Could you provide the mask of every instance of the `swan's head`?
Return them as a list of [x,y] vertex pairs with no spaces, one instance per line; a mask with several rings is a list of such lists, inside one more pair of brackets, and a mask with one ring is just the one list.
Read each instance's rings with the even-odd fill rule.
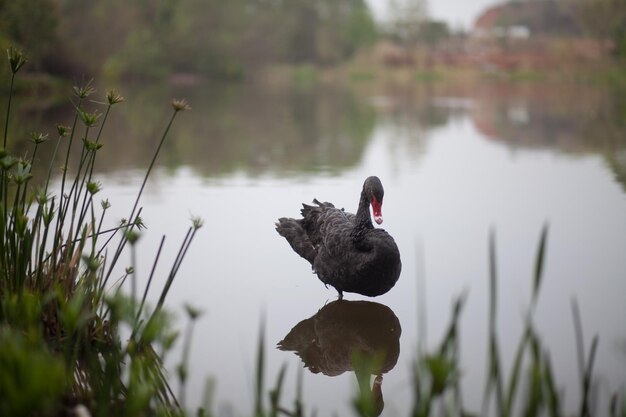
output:
[[384,191],[382,184],[379,178],[375,176],[369,176],[365,181],[364,186],[364,190],[372,207],[373,215],[375,222],[380,225],[383,221],[382,212],[382,205],[383,201]]

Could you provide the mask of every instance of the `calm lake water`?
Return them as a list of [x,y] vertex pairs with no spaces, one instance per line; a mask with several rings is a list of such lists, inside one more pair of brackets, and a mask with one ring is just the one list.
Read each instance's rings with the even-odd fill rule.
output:
[[[467,291],[467,301],[460,320],[462,384],[466,409],[480,414],[488,349],[488,239],[492,230],[497,243],[498,296],[497,326],[505,371],[508,375],[530,301],[534,263],[542,226],[549,225],[544,275],[534,322],[552,360],[558,387],[563,391],[566,411],[578,410],[580,383],[571,302],[575,297],[580,307],[587,353],[594,335],[599,336],[595,373],[601,415],[607,414],[607,398],[616,390],[624,392],[626,372],[626,95],[589,87],[510,84],[447,85],[442,83],[409,88],[398,86],[352,90],[335,86],[301,89],[205,86],[122,90],[127,99],[111,116],[100,157],[101,196],[111,201],[110,224],[127,215],[168,115],[170,97],[187,97],[194,110],[180,114],[144,195],[142,216],[148,227],[139,241],[137,274],[147,277],[162,234],[166,236],[166,253],[158,268],[161,283],[194,215],[205,221],[190,250],[169,295],[169,307],[178,313],[181,332],[186,324],[182,306],[186,302],[205,311],[193,335],[188,406],[201,404],[207,378],[215,380],[213,408],[222,416],[245,415],[252,409],[255,362],[260,325],[265,322],[266,382],[272,387],[281,365],[287,364],[284,404],[291,409],[297,377],[304,364],[297,354],[275,348],[296,325],[322,312],[293,331],[309,367],[303,371],[304,401],[308,415],[314,408],[319,416],[351,415],[351,398],[358,388],[356,374],[348,369],[344,344],[398,343],[394,336],[379,341],[347,316],[382,317],[400,339],[382,379],[386,416],[407,415],[412,405],[411,366],[419,349],[434,351],[444,336],[454,299]],[[348,301],[367,300],[378,304],[353,303],[343,309],[335,308],[336,291],[323,285],[273,228],[277,217],[299,215],[300,204],[318,198],[355,212],[363,180],[370,175],[379,175],[385,187],[384,227],[395,239],[402,254],[403,272],[397,284],[389,293],[373,299],[346,293]],[[64,106],[43,115],[37,122],[51,131],[56,122],[70,123]],[[172,371],[180,358],[180,348],[165,359]]]

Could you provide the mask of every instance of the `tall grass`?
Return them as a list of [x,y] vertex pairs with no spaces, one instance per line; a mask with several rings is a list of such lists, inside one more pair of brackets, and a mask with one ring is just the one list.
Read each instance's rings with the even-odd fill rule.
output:
[[482,410],[477,414],[465,408],[462,399],[460,383],[461,373],[459,352],[461,348],[458,337],[459,318],[466,296],[462,295],[454,302],[449,327],[438,350],[433,353],[418,352],[418,357],[414,370],[414,405],[412,415],[423,417],[437,414],[432,412],[436,405],[442,415],[464,416],[468,415],[497,416],[576,416],[585,417],[595,415],[626,416],[623,392],[615,392],[607,409],[597,410],[592,408],[593,365],[599,337],[594,337],[586,358],[579,310],[575,298],[573,302],[573,314],[576,337],[575,345],[578,351],[581,389],[578,410],[563,410],[562,394],[558,389],[548,347],[543,344],[533,322],[533,314],[537,304],[543,277],[548,230],[545,225],[540,235],[532,280],[530,304],[525,318],[523,330],[516,348],[514,358],[507,372],[501,358],[497,321],[498,279],[495,234],[491,234],[489,242],[489,300],[487,366]]
[[[140,302],[135,271],[135,247],[144,225],[141,218],[140,198],[162,146],[177,115],[190,108],[184,100],[174,100],[172,113],[128,216],[118,226],[105,230],[105,219],[110,202],[96,200],[102,185],[95,179],[94,170],[109,113],[125,99],[113,90],[109,91],[101,103],[93,98],[96,92],[90,81],[73,89],[75,112],[71,126],[58,125],[51,161],[38,160],[38,148],[50,145],[47,134],[32,133],[33,149],[27,156],[16,156],[9,152],[12,144],[8,136],[14,80],[27,60],[21,51],[10,48],[7,53],[11,72],[11,81],[4,127],[3,146],[0,150],[0,416],[40,416],[67,415],[81,409],[97,416],[177,415],[183,413],[170,389],[159,353],[170,350],[177,336],[162,305],[196,232],[202,225],[200,220],[194,219],[171,267],[156,306],[150,310],[145,304],[163,245],[163,238]],[[132,264],[121,273],[120,257],[130,246]],[[34,179],[32,173],[35,164],[43,164],[48,177]],[[51,191],[50,185],[60,162],[61,168],[58,191]],[[180,379],[184,387],[186,358],[180,368]],[[198,316],[197,310],[188,309],[191,322]],[[59,155],[63,142],[67,142],[65,155]],[[76,146],[80,157],[72,160]]]

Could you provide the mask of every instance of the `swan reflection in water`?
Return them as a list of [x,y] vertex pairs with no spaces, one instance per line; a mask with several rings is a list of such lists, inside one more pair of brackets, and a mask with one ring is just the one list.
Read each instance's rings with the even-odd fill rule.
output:
[[[354,371],[357,378],[362,399],[368,399],[373,406],[368,414],[378,415],[382,412],[384,405],[382,390],[382,375],[395,367],[399,356],[401,328],[399,320],[389,307],[375,302],[338,300],[324,306],[314,316],[297,323],[278,345],[279,350],[295,352],[311,372],[334,377],[348,371]],[[371,375],[375,376],[374,383],[370,384]]]

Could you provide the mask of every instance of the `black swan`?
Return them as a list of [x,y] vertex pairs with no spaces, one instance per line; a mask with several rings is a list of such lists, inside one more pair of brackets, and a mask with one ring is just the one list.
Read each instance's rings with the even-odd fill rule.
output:
[[369,208],[371,204],[375,221],[379,224],[383,222],[381,211],[384,192],[381,182],[378,177],[370,176],[364,182],[356,215],[334,207],[331,203],[313,200],[315,206],[303,204],[302,219],[280,218],[276,224],[276,229],[281,236],[285,237],[295,252],[311,263],[313,270],[324,284],[333,286],[338,292],[340,300],[343,296],[343,292],[353,292],[372,297],[386,293],[394,286],[399,277],[401,270],[400,253],[394,240],[385,230],[373,228]]

